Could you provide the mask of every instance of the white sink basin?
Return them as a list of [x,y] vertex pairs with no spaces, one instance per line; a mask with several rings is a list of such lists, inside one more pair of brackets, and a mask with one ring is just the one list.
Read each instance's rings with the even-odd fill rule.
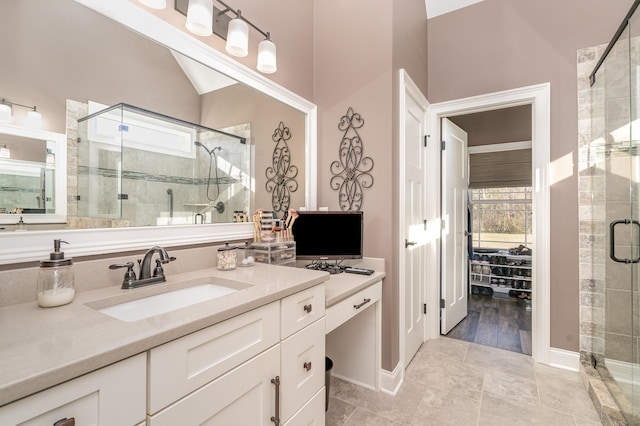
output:
[[237,289],[214,284],[204,284],[172,291],[110,306],[104,308],[98,309],[98,311],[112,317],[125,322],[132,322],[151,317],[229,294],[238,291]]

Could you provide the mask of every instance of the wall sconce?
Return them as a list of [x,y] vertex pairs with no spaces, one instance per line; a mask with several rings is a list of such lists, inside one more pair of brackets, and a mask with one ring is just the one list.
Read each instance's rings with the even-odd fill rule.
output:
[[29,106],[13,102],[10,102],[3,98],[0,102],[0,122],[11,123],[12,119],[12,107],[17,106],[29,109],[26,116],[26,126],[33,128],[40,128],[42,123],[42,115],[37,110],[36,106]]
[[[189,31],[201,36],[217,35],[226,41],[225,51],[234,56],[241,57],[247,56],[248,52],[249,26],[253,28],[266,38],[258,44],[257,69],[263,73],[272,73],[277,72],[276,46],[270,39],[270,33],[261,30],[242,15],[240,10],[234,10],[221,0],[180,0],[175,0],[175,10],[186,16],[186,26]],[[213,5],[214,1],[222,5],[224,9],[220,10]],[[152,0],[138,0],[145,5]],[[229,12],[234,14],[235,18],[231,19],[227,14]]]

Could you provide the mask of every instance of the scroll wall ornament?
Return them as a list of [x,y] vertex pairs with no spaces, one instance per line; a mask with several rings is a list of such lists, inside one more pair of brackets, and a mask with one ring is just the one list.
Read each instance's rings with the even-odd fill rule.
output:
[[331,188],[338,191],[338,197],[341,210],[348,211],[361,210],[364,196],[363,189],[372,187],[374,179],[371,173],[374,163],[372,157],[364,157],[362,141],[357,130],[364,126],[364,119],[349,106],[346,115],[341,118],[338,129],[344,132],[339,147],[339,159],[331,163],[330,170],[333,175],[330,180]]
[[292,137],[289,128],[285,126],[283,122],[280,122],[278,127],[273,132],[272,139],[276,144],[272,156],[272,165],[267,168],[265,173],[267,178],[265,186],[266,190],[272,193],[271,197],[273,210],[277,212],[284,212],[289,209],[291,200],[291,193],[298,189],[298,182],[295,180],[298,174],[298,167],[291,164],[291,153],[287,141]]

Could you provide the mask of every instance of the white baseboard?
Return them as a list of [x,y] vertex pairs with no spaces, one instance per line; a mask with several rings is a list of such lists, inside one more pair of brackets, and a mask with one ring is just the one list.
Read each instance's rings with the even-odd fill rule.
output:
[[380,371],[380,388],[381,392],[394,396],[397,394],[403,381],[404,371],[404,367],[400,361],[392,372],[382,369]]
[[569,351],[557,348],[549,348],[549,364],[550,366],[567,370],[572,371],[578,372],[580,363],[580,357],[578,352]]

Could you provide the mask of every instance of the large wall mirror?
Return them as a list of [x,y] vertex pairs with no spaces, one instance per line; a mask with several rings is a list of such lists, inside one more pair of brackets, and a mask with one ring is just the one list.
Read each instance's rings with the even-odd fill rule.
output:
[[[67,134],[67,223],[33,224],[25,234],[1,230],[0,264],[33,260],[47,253],[53,236],[71,240],[68,253],[78,255],[144,248],[152,244],[179,245],[251,237],[251,225],[232,223],[234,210],[271,209],[271,195],[265,189],[265,169],[270,165],[274,144],[271,136],[282,121],[293,134],[292,160],[300,170],[298,192],[292,196],[291,207],[314,207],[316,202],[315,161],[316,108],[311,103],[229,58],[147,11],[135,1],[117,0],[106,2],[98,0],[25,0],[17,2],[3,2],[0,25],[10,37],[3,37],[4,66],[0,70],[0,98],[37,105],[46,131]],[[195,138],[186,147],[165,150],[163,162],[189,164],[182,168],[198,167],[189,178],[198,183],[199,192],[215,201],[179,198],[185,193],[180,187],[172,188],[173,181],[184,177],[163,166],[161,176],[145,176],[141,180],[165,183],[157,187],[149,183],[128,186],[141,194],[139,201],[159,196],[160,211],[151,215],[138,211],[139,222],[91,216],[84,202],[89,196],[105,203],[100,197],[104,192],[78,160],[83,151],[82,122],[95,111],[95,105],[111,107],[121,104],[209,129],[221,129],[244,143],[250,159],[246,171],[237,174],[242,183],[232,188],[230,166],[240,154],[231,141],[194,144]],[[140,178],[140,170],[150,155],[138,154],[128,156],[126,173],[119,174],[120,184],[129,176]],[[219,164],[227,164],[227,170],[219,169],[219,177],[212,182],[207,162],[214,152]],[[116,162],[110,162],[108,150],[104,150],[102,176],[122,172]],[[113,191],[121,204],[120,213],[128,210],[122,192]],[[186,212],[184,218],[167,220],[168,215]],[[228,208],[216,209],[221,201]],[[239,208],[238,199],[247,201]]]

